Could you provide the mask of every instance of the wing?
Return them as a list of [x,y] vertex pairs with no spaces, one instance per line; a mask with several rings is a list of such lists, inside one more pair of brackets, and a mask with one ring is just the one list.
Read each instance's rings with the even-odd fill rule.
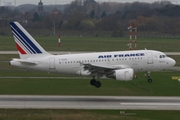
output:
[[131,68],[129,65],[115,65],[111,66],[99,65],[87,63],[88,64],[81,63],[80,64],[84,66],[84,70],[86,71],[90,71],[88,72],[92,74],[90,75],[94,75],[98,73],[98,74],[105,75],[112,73],[114,70],[120,69]]

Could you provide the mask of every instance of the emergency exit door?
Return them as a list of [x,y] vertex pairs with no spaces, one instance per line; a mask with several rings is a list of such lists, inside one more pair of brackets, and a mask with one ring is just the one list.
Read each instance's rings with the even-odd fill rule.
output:
[[150,52],[148,52],[147,55],[147,64],[153,64],[153,54]]
[[49,69],[56,69],[55,66],[55,58],[49,58]]

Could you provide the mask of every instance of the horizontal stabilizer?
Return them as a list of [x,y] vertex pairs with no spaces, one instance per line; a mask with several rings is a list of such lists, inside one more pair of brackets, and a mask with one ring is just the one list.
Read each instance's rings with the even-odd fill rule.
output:
[[14,59],[11,61],[19,62],[23,64],[34,65],[38,64],[37,63],[37,62],[27,60],[19,59]]

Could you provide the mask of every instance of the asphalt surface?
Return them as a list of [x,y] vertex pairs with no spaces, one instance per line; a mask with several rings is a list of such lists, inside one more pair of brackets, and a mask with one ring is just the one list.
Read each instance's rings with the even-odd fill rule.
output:
[[37,96],[39,95],[35,96],[29,95],[31,96],[23,95],[0,95],[0,108],[4,108],[27,109],[103,109],[128,110],[133,110],[137,109],[142,110],[180,110],[180,97],[131,97],[121,96],[123,97],[115,96]]

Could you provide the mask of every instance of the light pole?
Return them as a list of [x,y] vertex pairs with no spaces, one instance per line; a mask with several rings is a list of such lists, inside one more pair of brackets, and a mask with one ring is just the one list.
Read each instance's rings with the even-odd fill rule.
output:
[[55,20],[55,16],[54,18],[54,36],[56,33],[56,27]]

